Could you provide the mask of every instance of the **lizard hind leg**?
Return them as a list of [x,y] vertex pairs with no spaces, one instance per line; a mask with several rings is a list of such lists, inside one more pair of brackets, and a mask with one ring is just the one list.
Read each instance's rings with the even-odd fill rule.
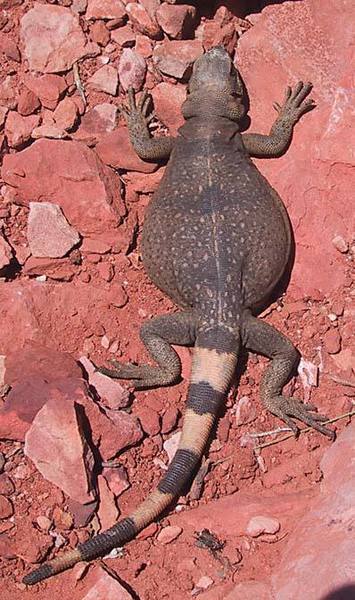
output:
[[112,378],[121,379],[129,379],[135,389],[141,389],[155,387],[168,386],[178,381],[181,375],[181,363],[178,355],[172,347],[172,344],[187,346],[195,343],[195,320],[193,314],[186,312],[179,312],[154,318],[142,325],[140,335],[142,341],[156,365],[143,364],[137,365],[112,361],[114,368],[99,367],[98,371]]
[[286,423],[297,436],[300,430],[293,419],[296,419],[334,440],[334,432],[320,423],[328,418],[316,412],[316,407],[311,404],[304,403],[299,399],[282,395],[282,389],[291,377],[299,360],[299,354],[288,338],[278,331],[273,326],[247,314],[244,321],[243,342],[247,349],[265,356],[271,360],[262,378],[260,388],[261,399],[266,409]]

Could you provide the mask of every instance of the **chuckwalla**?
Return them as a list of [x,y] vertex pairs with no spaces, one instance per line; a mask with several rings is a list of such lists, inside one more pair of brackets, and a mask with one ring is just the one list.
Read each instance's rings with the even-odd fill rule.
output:
[[278,114],[269,135],[240,133],[240,123],[246,113],[245,94],[241,78],[225,49],[218,47],[206,53],[195,62],[182,110],[185,122],[176,137],[152,137],[149,131],[149,99],[144,93],[137,106],[133,91],[129,90],[129,107],[123,107],[133,146],[140,158],[157,161],[170,158],[160,186],[146,212],[142,241],[142,254],[144,265],[152,281],[181,308],[179,312],[156,317],[143,325],[140,336],[156,365],[115,364],[115,369],[101,369],[112,377],[131,379],[136,389],[173,384],[180,378],[181,363],[171,344],[194,346],[192,369],[180,445],[160,484],[135,511],[109,529],[61,556],[44,564],[23,578],[26,584],[32,584],[70,567],[79,561],[89,561],[108,553],[115,547],[121,547],[160,515],[186,487],[198,465],[234,375],[241,347],[272,359],[261,380],[260,395],[264,406],[297,433],[294,417],[333,439],[333,432],[320,423],[326,418],[313,411],[315,407],[282,395],[282,389],[298,364],[299,354],[290,341],[272,326],[256,318],[257,309],[266,302],[285,271],[291,252],[291,231],[286,211],[280,198],[249,158],[282,156],[290,144],[294,125],[302,115],[314,107],[314,101],[307,98],[313,85],[300,82],[292,89],[288,86],[282,106],[275,104]]

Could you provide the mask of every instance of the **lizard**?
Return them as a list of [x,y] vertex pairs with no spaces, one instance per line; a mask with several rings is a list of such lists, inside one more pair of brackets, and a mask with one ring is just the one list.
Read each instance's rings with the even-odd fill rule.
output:
[[216,46],[195,61],[182,110],[184,123],[176,136],[152,136],[149,126],[152,116],[149,97],[144,91],[138,102],[133,88],[128,90],[128,104],[121,107],[128,127],[132,145],[139,156],[146,161],[168,161],[164,175],[146,211],[142,235],[142,260],[149,277],[179,307],[179,311],[155,317],[141,325],[140,337],[156,365],[114,362],[115,368],[98,369],[111,377],[131,380],[135,390],[177,383],[181,374],[181,362],[172,345],[193,346],[192,364],[181,438],[175,455],[160,483],[131,515],[120,520],[111,528],[44,564],[24,577],[24,583],[33,584],[69,568],[79,561],[89,561],[107,554],[114,548],[123,546],[163,513],[186,488],[204,453],[218,415],[232,383],[241,349],[264,355],[271,359],[260,382],[260,396],[264,407],[298,434],[297,419],[332,439],[335,434],[322,423],[327,418],[316,412],[316,407],[281,393],[296,368],[300,355],[290,340],[271,325],[257,318],[258,307],[267,301],[283,275],[289,261],[291,249],[291,226],[282,200],[252,162],[251,157],[278,157],[285,153],[291,142],[294,125],[303,115],[314,108],[315,102],[309,96],[313,84],[299,82],[293,87],[287,87],[283,104],[275,104],[278,115],[268,135],[240,132],[240,125],[247,112],[244,83],[227,50]]

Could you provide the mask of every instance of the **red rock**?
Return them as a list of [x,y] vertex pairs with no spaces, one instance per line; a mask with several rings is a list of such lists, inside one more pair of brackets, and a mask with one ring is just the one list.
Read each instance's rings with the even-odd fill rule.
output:
[[81,368],[71,355],[67,353],[56,351],[55,349],[43,346],[32,342],[26,341],[21,349],[14,349],[6,354],[6,366],[5,381],[13,387],[17,383],[28,380],[30,378],[41,378],[49,383],[64,378],[75,378],[79,379],[82,375]]
[[87,8],[88,0],[73,0],[71,6],[71,10],[76,13],[80,14],[84,14],[85,13]]
[[153,61],[156,67],[163,73],[178,79],[183,79],[187,72],[187,71],[199,56],[203,55],[203,48],[201,42],[197,40],[179,41],[169,41],[165,40],[161,45],[155,47],[153,54]]
[[220,45],[226,48],[228,52],[232,53],[236,45],[237,39],[238,37],[234,23],[229,22],[222,26],[214,19],[213,21],[208,21],[201,23],[196,31],[196,38],[201,41],[205,50],[209,50],[214,47]]
[[113,410],[117,410],[121,408],[127,407],[130,401],[130,393],[116,380],[112,379],[97,371],[93,363],[86,357],[82,357],[80,361],[88,375],[89,384],[94,387],[102,402],[108,407]]
[[283,531],[288,531],[299,518],[304,515],[315,494],[315,490],[304,491],[296,493],[280,494],[272,494],[259,490],[258,495],[253,495],[240,491],[192,510],[180,513],[171,519],[183,527],[192,526],[196,532],[206,528],[211,530],[219,537],[235,542],[235,537],[244,536],[249,522],[256,515],[261,515],[275,519],[279,522]]
[[15,551],[13,539],[9,538],[5,533],[1,533],[3,534],[0,534],[0,557],[4,559],[11,559],[16,557],[16,553]]
[[252,537],[257,537],[263,534],[274,534],[278,532],[280,528],[280,524],[277,519],[261,515],[252,517],[249,521],[246,528],[246,534]]
[[0,53],[3,53],[7,58],[16,62],[21,62],[21,56],[17,45],[12,39],[8,37],[8,35],[4,33],[0,33]]
[[170,543],[178,537],[182,532],[182,528],[178,526],[168,526],[163,528],[160,532],[157,537],[158,542],[165,545]]
[[341,337],[339,332],[337,328],[332,327],[324,334],[323,339],[324,348],[328,354],[337,354],[341,349]]
[[29,428],[35,416],[45,403],[48,398],[49,386],[42,379],[34,378],[14,385],[7,396],[5,402],[0,409],[0,438],[24,441],[25,435]]
[[29,519],[27,522],[23,521],[17,531],[14,540],[14,550],[17,556],[21,558],[26,563],[37,563],[43,561],[45,556],[47,555],[50,549],[54,544],[54,538],[41,532],[32,526],[32,525]]
[[15,109],[17,105],[17,99],[15,79],[11,76],[7,76],[0,84],[0,106],[4,106],[11,110]]
[[106,164],[116,169],[132,170],[147,173],[151,173],[157,169],[157,164],[145,162],[138,157],[133,148],[130,142],[128,131],[126,127],[119,126],[116,130],[111,133],[104,136],[96,147],[96,151],[100,159]]
[[[283,199],[289,211],[294,228],[297,253],[289,291],[296,292],[298,297],[311,296],[318,290],[324,293],[341,288],[345,281],[344,258],[333,250],[332,239],[338,234],[345,240],[351,239],[353,226],[349,217],[349,198],[352,194],[353,184],[349,178],[350,152],[353,142],[350,138],[351,127],[350,100],[351,95],[352,25],[346,17],[346,8],[352,9],[351,0],[347,0],[341,5],[334,1],[327,3],[325,11],[319,0],[306,1],[266,7],[253,27],[242,36],[238,45],[238,65],[246,82],[251,100],[252,131],[265,132],[271,124],[270,107],[273,100],[282,100],[284,87],[301,79],[313,82],[317,109],[304,117],[295,129],[294,139],[286,156],[273,161],[257,160],[258,166]],[[324,91],[329,87],[342,90],[341,94],[331,97]],[[305,52],[300,55],[297,49],[300,43],[305,46]],[[278,46],[273,45],[273,34],[277,30]],[[329,39],[334,49],[339,43],[339,50],[329,50]],[[335,113],[341,114],[341,118],[334,120]],[[267,87],[265,81],[265,73],[269,74]],[[336,165],[329,172],[329,164]],[[325,195],[324,189],[333,190]],[[338,208],[334,216],[334,204]]]
[[6,117],[6,116],[8,113],[8,108],[3,106],[0,106],[0,129],[3,129],[5,123]]
[[242,396],[238,401],[236,408],[235,415],[235,421],[238,426],[247,424],[251,422],[255,419],[257,415],[255,405],[248,396]]
[[21,36],[24,47],[23,55],[28,61],[30,69],[44,73],[54,73],[69,70],[75,62],[87,56],[98,54],[98,47],[94,44],[87,44],[77,16],[68,9],[61,6],[36,3],[34,7],[25,13],[21,20]]
[[32,138],[36,140],[45,138],[59,140],[63,139],[68,137],[67,132],[55,125],[48,124],[44,124],[32,130]]
[[167,82],[162,82],[155,87],[152,91],[152,95],[154,103],[154,108],[156,115],[169,130],[172,135],[176,135],[178,128],[182,126],[184,122],[181,112],[181,107],[186,98],[186,91],[184,87],[179,85],[175,85]]
[[80,249],[82,253],[86,253],[105,254],[109,253],[111,249],[111,245],[103,240],[90,238],[89,237],[85,237],[81,246]]
[[106,480],[102,475],[98,475],[99,500],[100,498],[99,504],[98,515],[101,527],[101,532],[113,526],[117,521],[119,517],[120,512],[116,505],[115,501],[115,497],[110,489]]
[[135,40],[135,48],[136,52],[145,58],[150,58],[152,55],[152,43],[150,39],[146,36],[142,34],[137,34]]
[[165,33],[170,37],[176,39],[181,39],[191,35],[196,17],[196,8],[188,5],[170,5],[165,3],[160,5],[156,12],[156,20]]
[[58,128],[69,131],[74,127],[77,121],[78,115],[78,110],[76,105],[74,101],[70,98],[65,98],[59,103],[54,112],[53,115],[55,122]]
[[13,506],[10,500],[3,495],[0,495],[0,520],[5,519],[6,519],[12,516],[14,512]]
[[28,116],[30,115],[40,108],[40,103],[39,99],[30,89],[24,88],[20,94],[18,99],[17,110],[22,116]]
[[90,27],[90,36],[92,40],[101,46],[105,47],[110,40],[110,34],[103,21],[95,21]]
[[43,515],[41,515],[36,518],[36,521],[39,527],[44,531],[48,532],[52,525],[52,521],[47,517]]
[[257,600],[273,600],[274,597],[271,586],[267,582],[259,581],[252,580],[250,581],[245,581],[237,584],[233,590],[226,596],[225,595],[225,600],[255,600],[257,597]]
[[67,506],[69,511],[73,517],[74,523],[74,528],[79,528],[87,526],[94,514],[97,508],[98,502],[97,500],[86,504],[82,504],[73,500],[70,497],[67,502]]
[[10,245],[0,233],[0,271],[5,267],[7,267],[11,262],[14,256],[13,251]]
[[160,417],[158,413],[154,410],[150,408],[143,406],[138,406],[136,414],[139,418],[143,429],[148,435],[153,436],[160,432]]
[[27,237],[31,252],[36,257],[47,257],[58,258],[62,257],[70,251],[80,241],[80,237],[76,230],[70,226],[58,205],[53,204],[46,202],[30,202],[30,210],[28,220]]
[[177,421],[179,417],[179,410],[174,407],[169,407],[164,413],[162,419],[161,432],[164,434],[171,432],[175,427],[177,423]]
[[89,86],[97,91],[103,92],[114,96],[117,94],[118,82],[118,74],[116,69],[110,65],[104,65],[95,72],[93,76],[89,78],[88,82],[87,82]]
[[335,248],[341,253],[345,253],[347,252],[349,248],[349,244],[346,242],[342,236],[337,235],[332,239],[332,243]]
[[116,128],[117,111],[117,107],[108,103],[103,103],[98,105],[97,105],[88,111],[81,119],[81,125],[78,131],[75,135],[77,139],[84,139],[91,138],[95,140],[95,143],[100,140],[103,135],[112,131]]
[[111,32],[111,39],[121,47],[129,47],[134,46],[135,40],[135,34],[133,30],[130,25],[126,25],[117,29],[116,29]]
[[140,0],[140,2],[139,2],[145,9],[152,19],[155,19],[156,14],[157,10],[160,6],[161,0]]
[[17,148],[21,146],[31,138],[31,134],[34,128],[38,126],[40,122],[40,119],[39,115],[23,116],[14,111],[10,111],[6,117],[5,132],[10,147]]
[[127,490],[130,486],[127,471],[123,466],[112,468],[104,468],[103,475],[107,482],[110,489],[117,499],[125,490]]
[[178,448],[179,443],[181,435],[181,431],[175,433],[166,440],[163,445],[164,449],[168,456],[168,460],[170,464]]
[[99,424],[98,432],[100,436],[100,451],[105,460],[111,459],[121,451],[131,446],[136,444],[142,439],[143,434],[137,418],[123,411],[106,409],[105,414],[107,418],[101,420]]
[[351,372],[354,368],[355,360],[355,356],[352,348],[345,348],[332,357],[337,369],[341,372],[345,372],[349,371]]
[[24,265],[22,271],[24,275],[32,276],[43,276],[58,281],[71,281],[78,271],[78,267],[71,262],[70,258],[59,259],[41,258],[36,258],[31,256]]
[[126,17],[126,13],[125,8],[123,4],[120,0],[89,0],[87,9],[86,14],[86,19],[114,19],[118,21],[118,23],[123,23]]
[[82,600],[132,600],[133,596],[115,579],[106,571],[99,566],[95,571],[95,578],[93,586],[89,590],[82,598]]
[[27,75],[25,78],[25,84],[27,89],[39,99],[43,107],[53,110],[55,109],[60,99],[64,94],[67,88],[67,85],[63,77],[49,74],[38,77]]
[[[284,600],[291,597],[297,600],[304,598],[325,598],[335,590],[341,589],[352,583],[353,558],[355,550],[355,538],[349,524],[355,519],[355,474],[354,445],[355,423],[352,423],[341,433],[336,441],[325,453],[320,465],[324,477],[320,486],[320,492],[310,505],[302,518],[298,520],[292,534],[288,536],[284,550],[271,579],[275,597]],[[324,523],[328,524],[326,538],[324,534]]]
[[126,5],[126,10],[128,14],[130,21],[135,28],[140,32],[146,35],[152,39],[161,39],[161,30],[157,22],[152,18],[141,4],[131,2]]
[[24,204],[28,204],[29,199],[36,201],[44,200],[60,205],[69,222],[83,234],[110,230],[116,227],[125,211],[123,202],[120,196],[120,181],[118,176],[104,166],[95,153],[84,145],[73,141],[67,142],[63,141],[40,139],[22,152],[4,156],[2,171],[2,177],[5,182],[14,187]]
[[120,58],[118,68],[118,73],[120,82],[124,90],[128,90],[131,86],[136,91],[141,90],[143,85],[147,68],[144,58],[137,53],[136,51],[129,48],[123,50]]
[[34,463],[43,476],[61,489],[69,496],[78,502],[85,503],[92,501],[95,497],[92,485],[92,471],[94,463],[92,452],[84,436],[84,424],[80,407],[76,402],[68,400],[59,404],[57,399],[49,399],[37,414],[25,438],[24,452]]
[[0,494],[5,496],[9,496],[10,495],[15,491],[15,487],[13,482],[10,478],[6,473],[1,473],[0,476]]
[[152,537],[156,534],[158,530],[158,526],[157,523],[153,522],[138,534],[137,539],[144,540]]
[[97,268],[97,271],[99,275],[104,281],[109,282],[113,279],[115,273],[114,268],[114,267],[111,263],[105,262],[100,262]]
[[122,308],[127,303],[128,299],[127,293],[126,292],[122,285],[118,283],[112,283],[110,287],[110,292],[112,295],[110,302],[111,305],[117,308]]
[[0,0],[0,8],[3,9],[8,10],[17,6],[20,6],[23,2],[23,0]]
[[205,575],[205,576],[200,577],[196,583],[196,586],[197,590],[205,590],[209,588],[214,582],[213,583],[213,579],[208,576]]
[[[132,189],[132,191],[144,194],[148,194],[154,192],[157,188],[161,180],[165,168],[161,168],[157,171],[155,173],[142,175],[141,173],[130,172],[126,174],[126,180],[129,185]],[[128,187],[128,192],[130,191]],[[127,193],[127,187],[126,190]]]

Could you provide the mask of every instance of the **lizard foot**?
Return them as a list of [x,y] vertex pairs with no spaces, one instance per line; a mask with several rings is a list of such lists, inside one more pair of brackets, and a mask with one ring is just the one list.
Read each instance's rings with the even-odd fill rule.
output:
[[293,90],[289,85],[286,90],[283,104],[275,103],[272,105],[279,114],[279,116],[294,124],[299,120],[302,115],[316,107],[314,100],[310,98],[306,99],[313,87],[310,82],[306,83],[301,81],[296,84]]
[[164,370],[150,365],[136,365],[129,363],[120,363],[114,360],[109,361],[114,367],[113,369],[102,367],[96,367],[97,371],[113,379],[122,379],[129,380],[134,389],[142,389],[170,385],[176,382],[176,377]]
[[318,431],[329,438],[333,440],[335,439],[335,432],[320,423],[327,420],[326,416],[316,413],[316,407],[312,404],[302,402],[295,398],[289,398],[281,395],[268,399],[265,403],[266,408],[274,415],[278,417],[289,426],[296,436],[299,434],[299,428],[295,423],[291,417],[298,419],[310,427]]
[[124,117],[128,127],[137,126],[138,123],[142,127],[147,127],[155,116],[154,112],[149,112],[150,102],[150,98],[146,89],[143,91],[138,102],[136,100],[136,95],[133,88],[128,88],[128,106],[122,103],[119,108]]

